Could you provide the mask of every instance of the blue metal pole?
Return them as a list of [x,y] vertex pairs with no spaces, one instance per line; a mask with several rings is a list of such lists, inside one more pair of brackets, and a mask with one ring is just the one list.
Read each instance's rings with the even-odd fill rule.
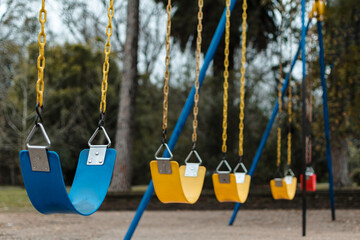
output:
[[[205,78],[205,76],[208,68],[213,58],[220,41],[223,35],[225,27],[226,17],[226,8],[222,15],[213,37],[211,43],[205,56],[204,62],[200,72],[199,79],[200,88]],[[179,137],[193,106],[194,101],[195,87],[193,86],[191,90],[178,120],[168,143],[169,148],[172,151],[176,144]],[[148,205],[151,198],[154,192],[154,186],[151,180],[147,189],[138,207],[134,217],[132,221],[124,238],[126,240],[131,239],[134,232],[141,218],[143,213]],[[230,10],[232,12],[237,0],[231,1]],[[164,156],[168,156],[168,152],[164,151]]]
[[335,205],[333,177],[332,161],[330,141],[330,132],[328,111],[327,98],[327,89],[325,75],[325,66],[324,51],[323,42],[322,25],[322,21],[317,21],[317,26],[319,41],[319,45],[320,49],[319,53],[320,67],[321,83],[323,91],[323,113],[325,130],[326,144],[326,148],[327,166],[329,175],[328,179],[329,183],[329,187],[330,199],[332,215],[332,220],[335,220]]
[[[278,112],[279,104],[278,106],[278,101],[276,101],[271,117],[268,123],[265,131],[263,135],[260,143],[252,163],[249,173],[250,176],[253,176],[264,148],[271,130],[277,114]],[[299,46],[295,55],[292,61],[290,70],[285,79],[282,90],[282,97],[283,99],[286,90],[287,90],[289,82],[289,78],[295,64],[299,55],[301,47],[300,43]],[[229,226],[233,224],[236,218],[238,210],[240,209],[241,203],[237,203],[234,208],[234,210],[231,218],[229,222]],[[309,21],[306,27],[306,33],[308,30],[310,25],[310,21]]]

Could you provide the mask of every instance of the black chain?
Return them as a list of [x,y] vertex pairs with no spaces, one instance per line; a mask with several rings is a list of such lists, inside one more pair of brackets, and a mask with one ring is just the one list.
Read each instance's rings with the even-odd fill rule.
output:
[[43,122],[42,115],[43,110],[43,106],[40,107],[40,105],[41,104],[37,103],[35,108],[36,112],[35,123],[36,126],[38,126],[38,124]]
[[104,125],[105,115],[102,111],[100,111],[100,115],[98,125],[98,127],[102,127]]
[[167,140],[166,139],[166,134],[167,130],[165,128],[162,132],[162,143],[165,144],[166,144]]

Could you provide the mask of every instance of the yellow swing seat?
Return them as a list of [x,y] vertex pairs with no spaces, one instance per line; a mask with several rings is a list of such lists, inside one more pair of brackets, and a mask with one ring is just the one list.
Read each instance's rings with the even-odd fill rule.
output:
[[[231,169],[226,160],[222,160],[217,168],[217,173],[213,174],[212,177],[213,182],[214,190],[216,197],[219,202],[233,202],[244,203],[247,199],[249,191],[251,180],[251,176],[247,174],[247,170],[242,162],[237,165],[234,170],[234,173],[230,173]],[[229,171],[219,171],[221,164],[225,164]],[[236,172],[239,167],[243,168],[244,172]]]
[[287,176],[283,178],[275,178],[270,181],[271,192],[274,199],[276,200],[280,199],[291,200],[294,198],[296,192],[297,182],[297,178],[292,176]]
[[[199,198],[202,190],[205,177],[206,169],[204,166],[200,166],[202,160],[195,149],[191,150],[191,151],[185,160],[186,165],[179,166],[178,162],[170,160],[174,157],[173,156],[167,144],[163,143],[155,154],[156,160],[150,161],[150,168],[155,192],[159,200],[163,203],[181,203],[194,204]],[[170,156],[169,158],[163,157],[157,157],[163,145],[165,147]],[[197,158],[199,162],[197,163],[187,163],[193,153]]]
[[234,173],[229,174],[230,182],[228,183],[220,183],[219,179],[219,175],[220,174],[216,173],[212,175],[213,184],[216,197],[219,202],[235,202],[244,203],[247,199],[249,191],[251,179],[251,176],[247,174],[245,175],[245,179],[243,183],[238,183],[236,182],[236,178]]
[[162,203],[184,203],[193,204],[199,199],[203,186],[205,176],[206,168],[203,166],[199,166],[198,173],[196,177],[189,177],[185,176],[186,165],[179,166],[178,162],[174,161],[170,161],[171,170],[171,174],[163,174],[159,173],[158,162],[161,161],[167,161],[165,160],[152,160],[150,164],[151,173],[156,195]]

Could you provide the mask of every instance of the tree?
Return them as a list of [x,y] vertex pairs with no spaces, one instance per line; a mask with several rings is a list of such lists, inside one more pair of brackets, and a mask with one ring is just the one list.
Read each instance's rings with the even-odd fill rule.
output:
[[[270,42],[276,40],[278,30],[276,26],[274,12],[274,1],[267,1],[258,0],[254,1],[248,1],[248,27],[249,25],[247,36],[248,46],[252,46],[258,52],[264,50]],[[184,50],[190,41],[192,49],[195,49],[196,43],[196,33],[197,11],[197,1],[187,0],[173,1],[174,11],[172,19],[172,29],[171,33],[177,43],[179,43],[182,50]],[[204,6],[203,23],[204,27],[202,35],[203,39],[202,50],[205,51],[208,49],[211,40],[219,21],[225,7],[225,0],[209,0],[204,2]],[[236,5],[231,15],[230,34],[230,39],[229,70],[233,69],[233,64],[235,49],[239,48],[240,41],[242,17],[242,1],[239,0]],[[224,40],[223,37],[214,57],[214,74],[222,73],[223,69],[224,54]],[[157,2],[161,2],[166,6],[166,0],[154,0]],[[282,1],[277,0],[275,2]]]
[[135,101],[137,82],[138,74],[137,67],[138,57],[137,53],[138,49],[139,27],[139,0],[129,0],[127,8],[127,18],[126,39],[124,49],[124,61],[123,80],[121,84],[119,109],[118,114],[117,123],[116,138],[115,138],[117,154],[112,181],[111,183],[110,190],[115,191],[127,191],[131,190],[131,175],[132,173],[131,164],[133,153],[133,136]]
[[[360,14],[360,8],[357,0],[333,0],[329,1],[325,12],[324,31],[325,57],[327,74],[326,78],[328,91],[328,98],[331,138],[332,157],[333,161],[334,182],[335,186],[340,187],[351,185],[349,164],[350,160],[350,145],[357,142],[360,137],[360,114],[358,110],[360,107],[359,103],[360,89],[360,73],[359,69],[360,59],[360,43],[359,36],[360,26],[359,22]],[[320,127],[317,134],[323,134],[323,127]],[[319,72],[318,70],[313,72],[319,80]],[[315,69],[318,69],[318,60],[314,65]],[[318,80],[315,87],[320,88]],[[322,111],[320,103],[319,110]]]
[[[26,122],[28,115],[27,107],[23,108],[21,114],[17,116],[18,105],[9,105],[12,91],[17,88],[21,94],[18,104],[26,103],[28,95],[27,89],[28,85],[28,81],[25,77],[28,65],[23,64],[26,57],[23,53],[31,40],[30,36],[36,32],[37,24],[36,13],[32,13],[31,8],[32,1],[15,1],[5,1],[1,2],[0,24],[0,130],[0,154],[1,160],[0,167],[2,171],[9,173],[10,177],[4,181],[7,183],[13,185],[19,182],[17,176],[18,162],[14,161],[13,154],[14,149],[19,149],[19,145],[23,139],[26,129]],[[16,126],[11,123],[12,117],[21,122],[21,124]],[[16,134],[11,135],[11,131]]]

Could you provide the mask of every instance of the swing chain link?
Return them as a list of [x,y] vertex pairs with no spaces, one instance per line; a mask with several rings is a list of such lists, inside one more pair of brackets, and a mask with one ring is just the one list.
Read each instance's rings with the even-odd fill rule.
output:
[[193,113],[194,117],[193,122],[193,135],[192,133],[193,148],[195,148],[197,140],[197,135],[198,119],[197,121],[198,111],[199,91],[199,85],[200,65],[201,45],[202,41],[202,37],[201,35],[203,27],[202,24],[203,14],[202,10],[203,6],[203,0],[199,0],[198,2],[198,6],[199,8],[197,18],[198,16],[197,34],[197,38],[196,42],[197,46],[196,51],[196,74],[195,87],[194,104]]
[[228,70],[229,64],[229,51],[230,31],[230,5],[231,1],[230,0],[226,0],[226,18],[225,39],[225,46],[224,55],[225,53],[224,68],[225,68],[223,76],[224,76],[224,81],[223,86],[224,90],[223,99],[223,129],[222,138],[223,142],[222,147],[222,152],[225,153],[227,152],[227,147],[226,143],[227,139],[227,124],[228,104],[228,80],[229,74]]
[[281,162],[281,129],[279,126],[277,129],[277,161],[276,166],[279,167]]
[[166,144],[167,142],[166,137],[166,133],[167,129],[166,129],[162,131],[162,144]]
[[291,74],[290,72],[289,79],[289,87],[288,92],[289,90],[288,103],[288,121],[289,125],[288,136],[287,135],[288,141],[287,158],[287,165],[290,166],[291,164],[291,152],[292,136],[291,132],[292,114],[292,95],[291,78]]
[[100,112],[101,114],[105,114],[106,108],[106,96],[108,88],[108,83],[109,63],[109,56],[111,52],[111,49],[110,38],[112,34],[113,29],[112,24],[112,19],[114,15],[114,13],[113,0],[110,0],[110,3],[108,9],[108,23],[106,29],[107,40],[104,48],[105,58],[103,66],[103,77],[101,87],[101,93]]
[[100,112],[99,120],[98,125],[99,128],[103,127],[105,119],[105,117],[104,113]]
[[42,6],[39,12],[39,21],[41,24],[41,28],[40,32],[38,36],[39,54],[37,61],[38,77],[36,85],[37,97],[37,106],[41,108],[43,107],[43,99],[44,87],[44,83],[43,76],[44,78],[45,61],[44,50],[46,42],[46,35],[44,29],[47,17],[47,12],[45,8],[45,0],[42,0]]
[[246,52],[246,40],[247,18],[247,0],[243,0],[243,6],[242,4],[243,9],[242,20],[242,48],[241,67],[240,90],[240,109],[239,120],[240,118],[239,127],[239,150],[240,162],[243,156],[243,144],[244,138],[243,134],[244,126],[244,118],[245,96],[245,74]]
[[[289,168],[291,166],[292,154],[292,135],[291,131],[292,117],[292,84],[291,86],[292,79],[291,68],[290,66],[289,73],[288,93],[288,125],[289,125],[288,129],[288,133],[287,140],[288,140],[287,147],[287,164]],[[292,46],[293,40],[293,29],[291,23],[290,25],[290,46]],[[290,61],[291,63],[292,53],[292,48],[290,48]],[[294,17],[291,17],[290,20],[292,22],[294,21]]]
[[[169,74],[170,54],[170,44],[171,24],[171,13],[172,9],[171,4],[171,0],[168,0],[168,3],[166,8],[167,14],[167,26],[166,37],[165,46],[166,50],[165,65],[164,83],[163,92],[164,96],[163,105],[163,133],[167,133],[166,132],[167,127],[168,113],[168,103],[169,83],[168,85],[169,79]],[[165,135],[163,134],[163,138],[166,139],[166,134]]]
[[[281,16],[280,35],[280,41],[279,45],[280,49],[279,53],[279,77],[278,94],[279,112],[279,116],[281,116],[282,110],[282,76],[283,72],[282,59],[282,51],[283,31],[283,19],[284,15],[282,10],[281,12]],[[279,126],[277,130],[277,164],[276,164],[279,169],[281,162],[281,128],[280,126],[281,122],[279,122]]]
[[282,110],[282,91],[281,93],[282,87],[282,76],[283,72],[282,59],[282,37],[283,22],[281,23],[280,38],[280,48],[279,65],[279,81],[278,90],[279,114],[281,114]]
[[41,123],[43,122],[42,115],[43,107],[40,107],[38,102],[36,105],[35,111],[36,110],[35,125],[38,126],[40,122]]

